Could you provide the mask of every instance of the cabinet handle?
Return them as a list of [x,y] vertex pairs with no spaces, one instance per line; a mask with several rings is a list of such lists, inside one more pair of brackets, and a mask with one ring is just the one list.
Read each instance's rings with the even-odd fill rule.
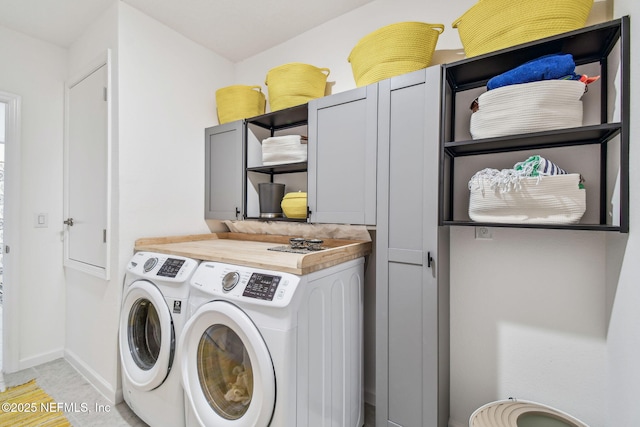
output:
[[431,263],[434,261],[432,256],[431,255],[429,251],[427,254],[427,264],[428,268],[430,268],[432,267]]

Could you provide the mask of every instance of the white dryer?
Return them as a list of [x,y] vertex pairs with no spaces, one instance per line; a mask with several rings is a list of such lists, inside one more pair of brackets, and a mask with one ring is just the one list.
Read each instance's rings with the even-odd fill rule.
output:
[[364,424],[362,328],[364,260],[360,258],[303,276],[280,272],[215,262],[202,262],[192,278],[189,300],[190,316],[183,330],[179,355],[185,398],[186,426],[247,427],[281,427],[335,425],[347,427],[360,427]]
[[137,252],[128,264],[125,279],[119,330],[119,342],[122,377],[123,397],[130,408],[143,420],[152,427],[167,427],[185,426],[184,398],[176,356],[179,337],[187,317],[187,304],[190,286],[188,282],[200,262],[184,257],[147,252]]

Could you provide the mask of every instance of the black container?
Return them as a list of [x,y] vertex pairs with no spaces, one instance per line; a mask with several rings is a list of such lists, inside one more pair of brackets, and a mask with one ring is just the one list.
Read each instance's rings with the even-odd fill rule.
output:
[[260,216],[262,218],[274,218],[283,217],[283,212],[281,206],[282,199],[284,198],[285,188],[285,184],[271,183],[259,183],[259,194]]

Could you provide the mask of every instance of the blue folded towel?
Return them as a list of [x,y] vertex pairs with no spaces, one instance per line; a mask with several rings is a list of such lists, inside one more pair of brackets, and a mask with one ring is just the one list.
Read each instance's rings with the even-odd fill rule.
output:
[[562,79],[579,80],[581,76],[575,73],[575,63],[571,54],[551,54],[537,58],[490,79],[487,84],[487,89],[490,90],[509,85],[516,84],[555,79]]

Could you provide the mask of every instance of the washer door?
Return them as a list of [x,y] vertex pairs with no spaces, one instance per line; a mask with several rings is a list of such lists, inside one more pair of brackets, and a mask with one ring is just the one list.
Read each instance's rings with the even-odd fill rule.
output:
[[148,391],[156,388],[164,382],[172,366],[175,348],[175,334],[170,311],[161,292],[155,285],[147,281],[141,280],[133,283],[128,289],[124,298],[120,320],[119,339],[121,359],[125,376],[134,387],[144,391]]
[[243,311],[233,304],[223,301],[211,301],[200,307],[188,321],[181,336],[180,362],[182,370],[183,387],[200,425],[221,427],[230,426],[267,426],[273,416],[276,389],[274,368],[267,346],[254,323]]

